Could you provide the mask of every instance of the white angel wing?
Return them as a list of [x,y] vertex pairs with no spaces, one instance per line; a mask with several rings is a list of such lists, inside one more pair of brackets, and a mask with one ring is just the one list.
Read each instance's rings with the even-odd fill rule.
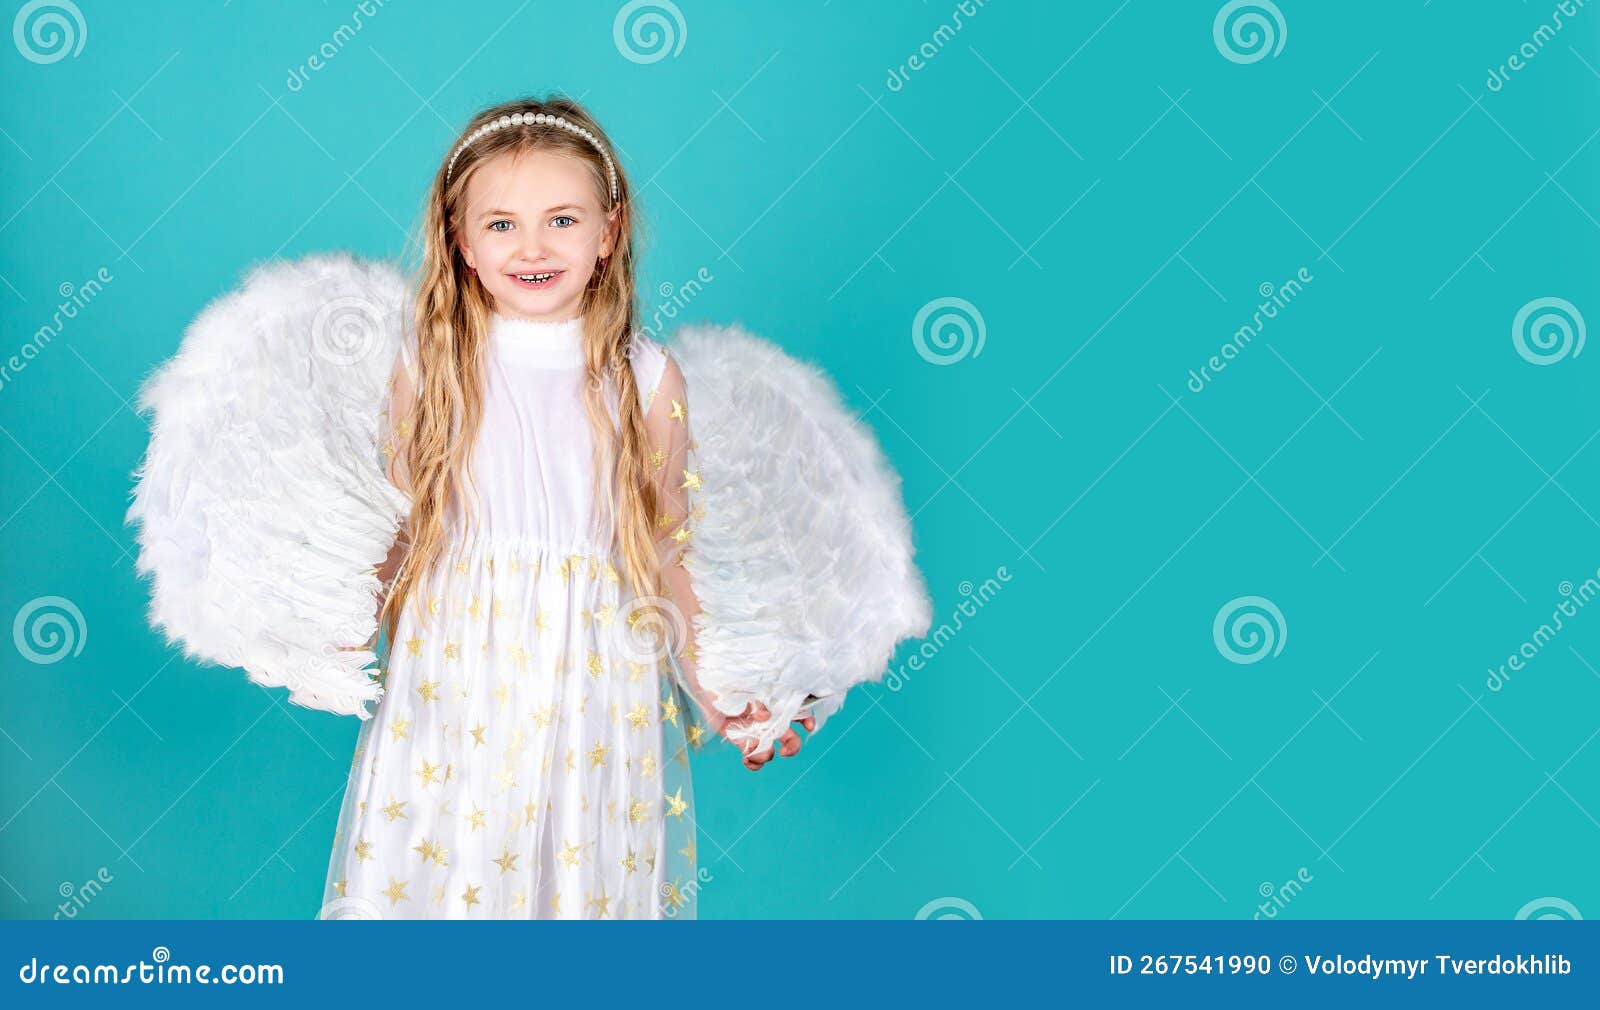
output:
[[882,677],[899,641],[928,633],[932,604],[917,566],[898,473],[887,463],[869,427],[846,410],[833,384],[823,373],[736,326],[699,325],[680,328],[670,348],[683,373],[693,416],[694,454],[700,477],[693,546],[684,557],[701,610],[694,619],[698,676],[725,713],[738,714],[750,700],[761,700],[773,715],[756,729],[760,750],[809,710],[820,728],[855,684]]
[[383,687],[365,669],[377,659],[371,650],[340,651],[336,647],[368,644],[375,636],[379,568],[396,537],[409,500],[387,480],[379,446],[381,416],[401,332],[405,282],[396,265],[335,253],[255,266],[237,289],[217,298],[189,325],[178,352],[145,381],[139,409],[152,415],[150,444],[139,470],[127,522],[139,522],[137,569],[153,579],[148,621],[193,658],[242,669],[259,685],[288,687],[291,703],[370,719],[363,703],[381,698]]

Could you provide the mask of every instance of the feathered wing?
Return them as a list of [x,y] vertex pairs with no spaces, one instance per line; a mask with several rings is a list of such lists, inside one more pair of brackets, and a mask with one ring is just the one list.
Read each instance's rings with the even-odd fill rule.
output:
[[151,441],[138,471],[127,522],[139,522],[137,570],[152,579],[148,621],[193,658],[245,670],[256,684],[287,687],[291,703],[370,719],[363,703],[381,698],[383,686],[365,669],[373,664],[380,567],[410,503],[386,476],[379,445],[391,375],[402,333],[406,283],[396,265],[335,253],[255,266],[238,287],[215,300],[190,324],[177,351],[140,388],[140,411],[150,415]]
[[752,731],[761,749],[808,713],[817,717],[817,728],[842,705],[851,686],[882,677],[899,641],[928,633],[932,603],[917,565],[899,476],[883,455],[869,427],[846,410],[832,382],[822,373],[740,328],[703,325],[681,328],[669,353],[681,366],[680,402],[665,392],[646,417],[684,415],[680,423],[663,428],[668,509],[662,531],[673,535],[690,586],[679,593],[693,609],[689,673],[714,696],[716,708],[732,716],[759,699],[773,716]]

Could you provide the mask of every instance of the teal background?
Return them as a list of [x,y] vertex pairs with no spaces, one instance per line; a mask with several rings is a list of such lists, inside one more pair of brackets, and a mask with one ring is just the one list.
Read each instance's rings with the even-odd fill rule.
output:
[[[898,466],[941,632],[924,666],[861,689],[799,756],[750,775],[726,748],[696,758],[704,917],[987,917],[1247,918],[1279,892],[1283,917],[1505,918],[1562,907],[1600,916],[1600,606],[1582,609],[1498,692],[1485,681],[1600,564],[1594,349],[1541,367],[1515,350],[1511,323],[1527,302],[1555,295],[1600,322],[1600,10],[1583,9],[1496,92],[1486,78],[1550,19],[1550,3],[1281,3],[1283,49],[1251,64],[1226,59],[1212,35],[1219,2],[989,3],[946,38],[953,4],[679,2],[677,54],[635,63],[613,41],[620,3],[386,4],[294,91],[288,73],[333,37],[354,3],[80,4],[82,51],[48,64],[0,50],[0,311],[6,357],[49,322],[62,293],[106,268],[115,279],[40,355],[0,384],[0,614],[9,626],[33,599],[65,596],[83,616],[59,662],[29,662],[15,628],[0,663],[0,912],[39,919],[97,873],[111,878],[81,917],[313,917],[358,723],[295,707],[231,670],[194,666],[147,628],[124,510],[148,430],[133,404],[140,381],[175,348],[186,322],[256,261],[332,249],[396,256],[406,246],[429,176],[472,111],[515,94],[566,91],[596,112],[642,191],[648,228],[642,302],[709,269],[689,317],[742,324],[825,368]],[[1253,663],[1231,663],[1212,633],[1219,610],[1247,595],[1276,605],[1281,651]],[[1255,312],[1261,287],[1304,269],[1315,279],[1200,393],[1185,383]],[[984,322],[981,351],[918,353],[912,323],[930,301],[965,298]],[[953,629],[967,587],[994,578],[998,591]],[[927,43],[935,54],[893,91],[888,74]]]

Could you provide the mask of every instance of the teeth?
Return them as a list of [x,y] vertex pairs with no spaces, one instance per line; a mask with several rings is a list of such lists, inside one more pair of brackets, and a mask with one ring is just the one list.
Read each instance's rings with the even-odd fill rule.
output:
[[516,275],[518,279],[527,282],[541,282],[555,276],[555,272],[524,275]]

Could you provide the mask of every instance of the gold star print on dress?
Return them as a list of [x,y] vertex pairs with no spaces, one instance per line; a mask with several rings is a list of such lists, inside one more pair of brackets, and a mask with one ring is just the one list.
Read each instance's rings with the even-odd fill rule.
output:
[[[328,869],[323,917],[442,918],[688,918],[695,914],[694,815],[686,754],[695,712],[680,692],[672,665],[640,616],[640,596],[624,583],[622,554],[602,547],[605,507],[589,497],[592,442],[582,400],[584,367],[578,326],[495,319],[491,329],[482,427],[469,469],[477,497],[465,517],[456,502],[447,516],[445,552],[403,610],[388,654],[386,693],[360,731]],[[695,525],[686,496],[702,486],[687,457],[689,406],[686,389],[660,390],[669,359],[659,345],[644,340],[632,361],[645,416],[657,502],[669,524],[652,530],[664,558],[681,549]]]

